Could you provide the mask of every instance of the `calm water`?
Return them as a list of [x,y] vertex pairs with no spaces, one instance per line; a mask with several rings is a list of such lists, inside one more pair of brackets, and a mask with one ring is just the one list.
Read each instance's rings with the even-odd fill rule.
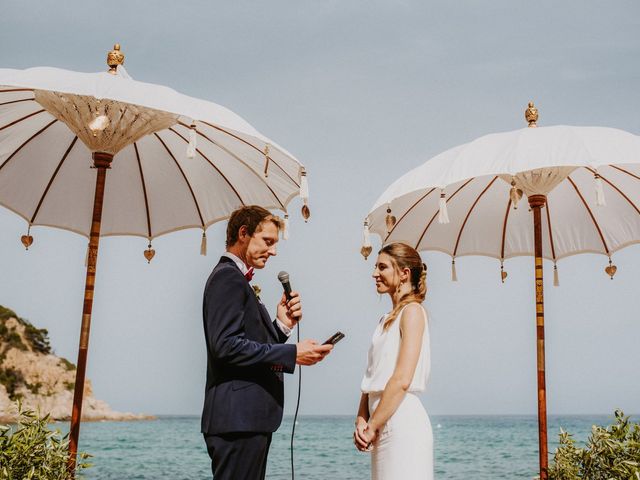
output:
[[[155,479],[211,479],[210,464],[199,429],[199,417],[162,417],[155,421],[87,423],[81,428],[80,450],[92,453],[94,466],[87,471],[85,478],[90,480]],[[482,480],[497,479],[530,479],[535,475],[537,466],[537,422],[534,416],[431,416],[435,445],[435,472],[438,479]],[[295,452],[296,478],[308,480],[318,479],[359,480],[369,478],[369,456],[356,451],[352,444],[352,416],[307,416],[299,419],[296,429]],[[274,436],[269,458],[267,478],[275,480],[290,479],[289,447],[292,418],[285,418],[282,427]],[[574,434],[576,439],[583,441],[588,436],[592,424],[608,425],[613,419],[605,416],[549,417],[550,452],[555,448],[560,427]]]

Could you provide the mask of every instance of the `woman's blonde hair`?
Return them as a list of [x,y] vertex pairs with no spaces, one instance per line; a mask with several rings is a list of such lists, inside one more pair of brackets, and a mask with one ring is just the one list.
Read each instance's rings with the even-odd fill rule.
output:
[[386,253],[391,259],[394,270],[398,273],[407,267],[410,271],[411,292],[401,297],[385,321],[383,328],[386,330],[395,320],[402,309],[407,305],[413,302],[422,303],[425,299],[427,290],[426,279],[427,267],[423,262],[418,252],[414,248],[404,243],[396,242],[384,246],[377,254]]

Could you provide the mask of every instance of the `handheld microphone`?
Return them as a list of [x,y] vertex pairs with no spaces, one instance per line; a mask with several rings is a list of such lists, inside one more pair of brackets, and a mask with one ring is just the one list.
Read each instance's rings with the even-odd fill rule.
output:
[[287,301],[289,301],[292,299],[291,294],[292,289],[291,288],[289,281],[289,275],[286,271],[282,271],[277,275],[278,279],[282,284]]

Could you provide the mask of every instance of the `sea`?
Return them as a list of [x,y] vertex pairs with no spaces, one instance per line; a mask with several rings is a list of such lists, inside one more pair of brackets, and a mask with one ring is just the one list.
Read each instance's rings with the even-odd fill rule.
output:
[[[196,416],[162,416],[155,420],[128,422],[99,422],[82,424],[79,449],[92,455],[93,466],[81,476],[87,480],[157,479],[186,480],[211,479],[210,462],[200,432],[200,419]],[[537,422],[536,416],[431,416],[434,435],[435,478],[453,480],[534,479],[538,463]],[[295,478],[302,479],[362,480],[369,478],[370,464],[369,454],[358,452],[352,444],[353,416],[302,416],[297,419],[294,441],[294,458]],[[267,478],[274,480],[292,479],[290,452],[292,417],[285,417],[282,426],[274,435],[268,461]],[[605,416],[549,416],[549,449],[552,453],[556,447],[560,428],[573,434],[576,440],[583,443],[589,435],[593,424],[610,425],[614,418]],[[69,424],[53,424],[63,432]]]

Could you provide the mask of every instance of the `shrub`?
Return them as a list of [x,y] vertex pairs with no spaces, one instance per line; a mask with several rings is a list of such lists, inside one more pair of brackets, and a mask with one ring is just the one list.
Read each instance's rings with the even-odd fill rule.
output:
[[33,350],[40,353],[47,354],[51,353],[51,348],[47,329],[39,329],[30,323],[28,320],[18,317],[14,311],[0,305],[0,336],[12,347],[18,348],[26,351],[26,347],[17,333],[11,333],[3,322],[10,318],[15,318],[19,323],[25,327],[25,337]]
[[[69,456],[67,435],[62,436],[59,430],[51,431],[48,427],[49,415],[41,417],[31,411],[23,410],[18,403],[18,424],[13,428],[6,426],[0,426],[0,478],[8,480],[21,480],[25,479],[40,480],[68,480],[67,464]],[[91,456],[85,453],[79,453],[76,471],[79,472],[91,466],[86,460]]]
[[20,371],[15,370],[10,368],[4,368],[0,367],[0,384],[5,386],[8,395],[11,400],[16,400],[20,396],[16,392],[17,388],[23,384],[24,384],[24,379]]
[[609,427],[592,426],[592,431],[585,448],[577,447],[571,434],[561,430],[559,437],[560,445],[556,450],[549,472],[549,479],[554,480],[576,480],[580,479],[597,480],[619,479],[624,480],[640,480],[640,424],[636,424],[629,421],[629,416],[625,417],[622,411],[616,409],[615,416],[616,422]]

